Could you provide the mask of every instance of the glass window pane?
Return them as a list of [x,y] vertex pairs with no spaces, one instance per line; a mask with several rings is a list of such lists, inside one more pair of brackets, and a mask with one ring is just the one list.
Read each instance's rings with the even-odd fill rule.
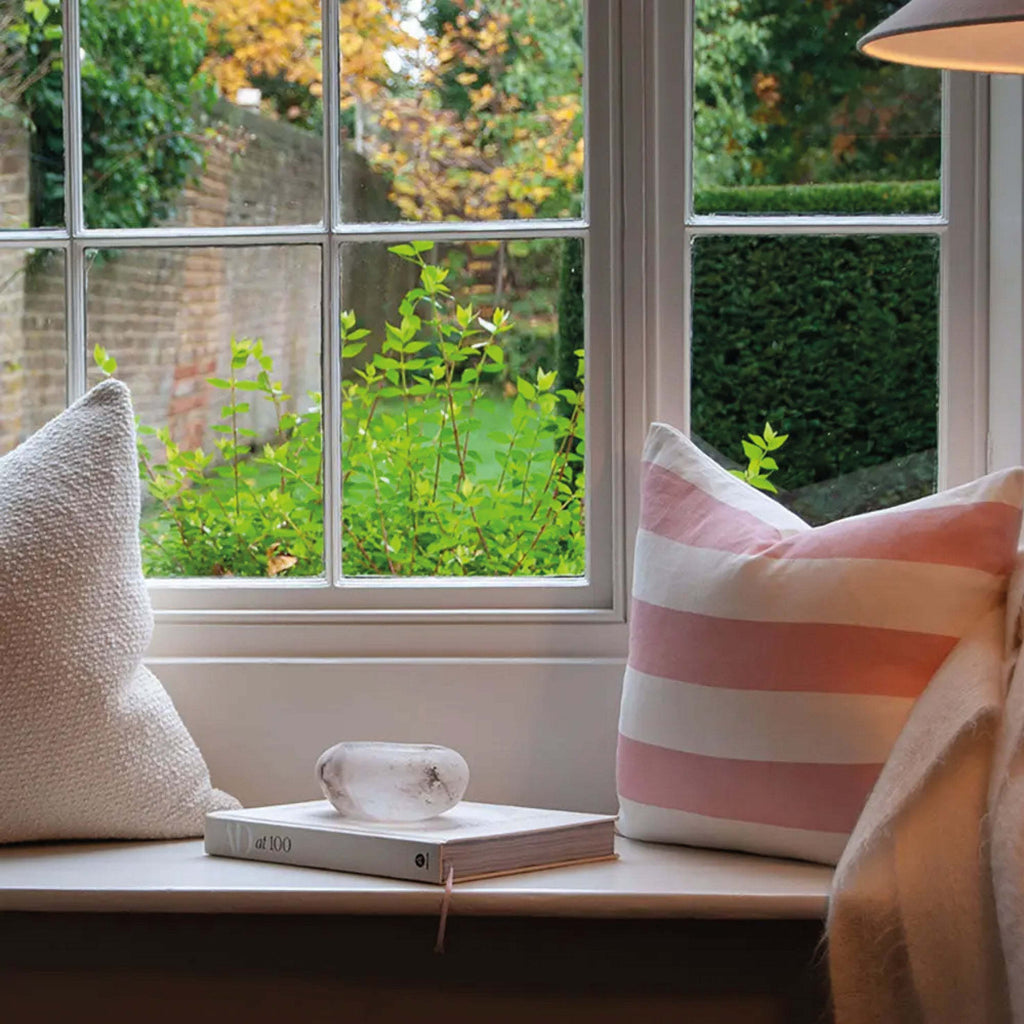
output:
[[582,373],[583,327],[583,251],[579,239],[433,244],[423,240],[389,249],[374,243],[345,245],[343,252],[344,358],[342,463],[343,473],[343,569],[349,576],[580,576],[585,572]]
[[780,3],[774,0],[695,0],[694,203],[696,213],[935,213],[940,207],[941,73],[873,60],[857,53],[856,40],[899,6],[887,0],[858,0],[852,3]]
[[582,73],[583,69],[583,6],[581,0],[451,0],[411,4],[404,0],[387,0],[374,4],[341,4],[341,92],[344,147],[341,165],[345,220],[352,221],[394,220],[425,221],[579,216],[583,163]]
[[95,250],[88,252],[87,343],[91,383],[110,372],[130,385],[141,434],[143,491],[142,540],[144,568],[150,576],[315,576],[323,573],[320,401],[320,255],[317,246]]
[[789,438],[775,455],[780,468],[772,476],[783,502],[810,522],[818,523],[919,497],[934,490],[937,407],[938,295],[939,241],[933,237],[743,237],[698,237],[694,247],[694,297],[692,355],[692,430],[724,465],[746,467],[742,442],[769,423]]
[[205,227],[229,225],[319,223],[322,217],[322,114],[319,80],[320,6],[311,2],[263,5],[262,14],[219,0],[82,0],[83,85],[82,94],[85,223],[94,228],[132,228],[169,225]]
[[0,249],[0,456],[12,449],[64,408],[66,392],[66,352],[64,304],[64,255],[59,251]]
[[16,230],[31,227],[58,227],[64,225],[63,86],[60,57],[62,36],[61,12],[58,0],[44,0],[31,6],[20,0],[0,0],[0,230]]

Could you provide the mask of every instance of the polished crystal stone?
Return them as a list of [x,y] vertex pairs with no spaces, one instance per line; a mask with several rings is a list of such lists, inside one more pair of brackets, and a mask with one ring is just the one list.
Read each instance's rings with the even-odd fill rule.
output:
[[379,742],[341,742],[325,751],[317,761],[316,774],[324,795],[343,817],[363,820],[409,822],[429,819],[453,807],[461,800],[469,781],[469,768],[463,757],[452,749],[440,745]]

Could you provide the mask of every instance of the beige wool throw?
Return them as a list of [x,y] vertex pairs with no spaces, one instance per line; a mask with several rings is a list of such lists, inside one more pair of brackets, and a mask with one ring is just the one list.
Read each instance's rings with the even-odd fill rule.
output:
[[239,806],[232,797],[212,788],[206,764],[161,683],[140,663],[154,625],[141,565],[138,534],[140,500],[133,415],[127,387],[110,380],[98,386],[0,461],[0,793],[0,842],[89,838],[166,838],[202,835],[205,811]]
[[1013,574],[1005,609],[988,615],[954,650],[915,705],[851,837],[835,873],[827,927],[831,981],[836,1024],[1024,1024],[1024,667],[1020,659],[1024,560]]

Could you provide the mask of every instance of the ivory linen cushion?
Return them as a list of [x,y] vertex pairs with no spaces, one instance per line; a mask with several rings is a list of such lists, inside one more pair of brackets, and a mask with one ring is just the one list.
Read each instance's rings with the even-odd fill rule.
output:
[[0,461],[0,842],[85,838],[172,838],[202,834],[205,812],[239,806],[233,797],[212,788],[205,762],[159,681],[140,663],[152,631],[152,615],[142,573],[138,537],[140,503],[132,408],[126,386],[107,380]]
[[1024,469],[1011,469],[909,504],[812,528],[782,506],[718,466],[676,429],[654,423],[645,442],[640,525],[636,543],[628,659],[620,712],[617,770],[620,833],[635,839],[720,847],[835,864],[914,701],[973,624],[1003,601],[1020,533]]

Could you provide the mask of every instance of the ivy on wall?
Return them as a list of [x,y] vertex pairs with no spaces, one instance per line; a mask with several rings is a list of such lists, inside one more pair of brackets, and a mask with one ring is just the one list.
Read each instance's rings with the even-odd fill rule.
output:
[[[167,218],[184,184],[201,167],[204,117],[216,96],[210,83],[199,71],[206,54],[205,27],[184,0],[83,0],[81,12],[83,160],[85,223],[95,228],[139,228]],[[28,86],[19,101],[32,127],[33,165],[33,225],[52,226],[64,223],[64,163],[61,13],[59,0],[25,0],[25,20],[16,27],[27,68],[47,66],[49,72]]]

